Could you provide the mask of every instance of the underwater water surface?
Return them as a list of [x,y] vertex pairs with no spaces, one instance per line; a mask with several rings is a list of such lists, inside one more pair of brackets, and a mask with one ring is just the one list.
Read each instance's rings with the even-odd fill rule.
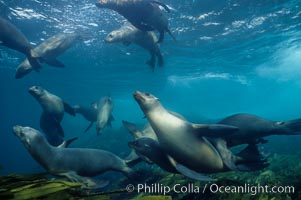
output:
[[[148,52],[135,45],[109,44],[103,42],[107,34],[123,25],[127,20],[115,12],[107,9],[100,9],[95,6],[95,0],[72,1],[66,0],[41,1],[37,0],[0,0],[0,16],[10,21],[24,33],[34,47],[51,36],[61,32],[79,32],[85,35],[84,41],[79,41],[58,58],[67,66],[61,69],[44,65],[39,73],[34,71],[21,79],[14,78],[16,68],[24,60],[25,55],[0,45],[0,105],[1,155],[0,159],[1,175],[14,174],[32,174],[44,172],[43,168],[33,159],[21,143],[12,133],[12,127],[16,125],[29,126],[39,130],[40,106],[28,92],[28,88],[34,85],[38,85],[59,96],[71,105],[79,104],[88,105],[106,95],[110,95],[114,103],[112,128],[106,127],[101,135],[97,136],[95,125],[85,134],[84,129],[90,124],[81,115],[75,117],[65,114],[62,124],[66,138],[79,137],[70,147],[97,148],[113,152],[124,159],[131,151],[127,144],[133,138],[122,125],[122,119],[138,124],[141,129],[147,120],[133,97],[133,93],[137,90],[147,92],[156,96],[166,108],[181,114],[189,121],[195,123],[215,122],[235,113],[248,113],[257,115],[269,120],[282,121],[301,118],[301,0],[256,0],[252,1],[238,0],[167,0],[161,1],[173,8],[170,13],[163,12],[168,17],[170,29],[177,41],[173,41],[167,33],[160,47],[165,63],[164,67],[156,66],[153,72],[146,62],[149,58]],[[264,181],[270,180],[273,184],[275,174],[283,172],[279,184],[286,183],[291,176],[301,177],[300,172],[301,158],[301,135],[292,136],[272,136],[265,138],[270,141],[262,146],[267,154],[272,167],[262,170],[271,173]],[[153,183],[161,179],[169,179],[163,183],[176,184],[182,177],[172,178],[170,173],[164,172],[152,165],[142,164],[133,168],[142,169],[147,177],[156,177]],[[104,175],[112,184],[106,189],[123,187],[117,184],[125,179],[123,176],[114,171]],[[227,174],[221,175],[225,185],[228,179],[239,176],[252,181],[259,174],[231,172],[227,180]],[[173,195],[174,198],[193,199],[193,196],[183,196]],[[293,199],[301,198],[299,193],[289,197]],[[218,196],[208,196],[213,199]]]

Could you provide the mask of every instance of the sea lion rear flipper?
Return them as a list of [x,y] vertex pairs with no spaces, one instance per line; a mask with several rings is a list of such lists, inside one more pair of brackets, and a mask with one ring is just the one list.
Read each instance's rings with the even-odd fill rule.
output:
[[157,61],[159,66],[162,67],[164,66],[164,60],[162,55],[160,51],[160,50],[156,53],[157,57]]
[[136,139],[142,136],[142,134],[137,128],[135,124],[124,120],[122,120],[123,125],[124,125],[133,136],[135,139]]
[[91,122],[88,127],[84,130],[85,133],[93,126],[94,122]]
[[159,39],[158,39],[157,43],[161,43],[163,41],[164,37],[164,31],[160,31],[159,35]]
[[231,134],[237,131],[238,131],[238,127],[234,126],[225,125],[219,124],[192,124],[192,132],[199,135],[199,136],[204,137],[202,136],[209,137],[223,137],[223,136]]
[[149,60],[145,63],[147,64],[151,67],[152,71],[154,71],[155,65],[155,54],[151,54],[151,56],[150,60]]
[[187,177],[195,180],[202,181],[212,181],[215,180],[209,177],[194,171],[190,169],[189,169],[183,165],[182,165],[178,163],[171,157],[167,155],[168,158],[171,164],[175,167],[178,172]]
[[56,59],[46,59],[48,60],[44,60],[47,64],[51,66],[56,67],[62,68],[66,66],[63,64],[63,63]]
[[76,115],[75,109],[71,106],[68,104],[64,102],[63,101],[64,107],[65,112],[66,112],[71,115],[74,116]]
[[161,6],[169,13],[170,13],[170,8],[165,4],[161,2],[156,0],[152,0],[151,3],[153,3],[157,4]]
[[238,159],[236,160],[236,164],[239,170],[242,171],[249,171],[260,170],[268,166],[268,165],[266,157],[263,152],[258,149],[258,145],[254,144],[249,144],[247,147],[237,154],[236,155]]
[[[237,166],[235,165],[236,157],[228,148],[225,140],[221,139],[220,138],[216,139],[209,138],[210,141],[216,149],[220,155],[225,166],[231,170],[235,170],[233,171],[239,170]],[[206,140],[205,137],[204,139]]]

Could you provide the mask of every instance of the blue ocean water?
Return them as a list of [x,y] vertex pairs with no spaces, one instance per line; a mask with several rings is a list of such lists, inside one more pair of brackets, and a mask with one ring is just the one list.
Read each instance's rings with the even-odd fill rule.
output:
[[[112,129],[106,128],[102,136],[96,136],[95,126],[87,133],[82,133],[89,123],[80,116],[73,117],[66,114],[62,123],[67,139],[78,135],[79,139],[72,146],[77,147],[96,147],[112,151],[124,158],[130,151],[126,144],[132,138],[122,126],[121,120],[126,120],[141,124],[147,122],[132,95],[135,89],[155,94],[167,108],[182,114],[190,121],[197,123],[209,120],[218,120],[235,113],[252,113],[271,120],[287,120],[301,117],[301,19],[301,0],[256,0],[252,1],[236,0],[210,0],[199,1],[193,0],[163,1],[173,8],[171,13],[167,14],[171,30],[177,39],[175,43],[168,34],[160,47],[166,64],[163,68],[156,67],[154,73],[145,62],[149,56],[147,52],[134,45],[127,47],[120,44],[105,44],[104,39],[107,34],[125,23],[125,19],[113,11],[100,9],[95,6],[93,0],[74,1],[62,0],[43,1],[35,0],[14,0],[10,1],[0,0],[0,16],[11,21],[26,35],[33,45],[37,45],[49,37],[60,32],[80,31],[87,36],[86,40],[76,44],[59,58],[67,67],[63,69],[44,66],[40,73],[33,72],[19,81],[14,78],[15,69],[25,56],[0,45],[0,68],[1,118],[0,163],[3,168],[0,174],[17,173],[32,173],[41,172],[42,168],[32,159],[24,147],[12,133],[12,126],[17,124],[39,129],[40,105],[28,93],[28,87],[38,85],[59,96],[72,105],[79,104],[88,105],[101,97],[109,94],[114,102],[113,114],[115,119]],[[293,154],[300,154],[299,146],[301,141],[301,136],[274,136],[266,146],[270,152]]]

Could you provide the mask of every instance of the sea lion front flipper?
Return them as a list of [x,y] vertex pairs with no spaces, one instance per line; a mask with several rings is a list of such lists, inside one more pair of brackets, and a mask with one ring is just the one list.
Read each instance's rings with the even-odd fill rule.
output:
[[88,127],[84,130],[85,133],[93,126],[94,122],[91,122]]
[[150,2],[153,3],[157,4],[161,6],[162,6],[169,14],[171,10],[170,9],[167,5],[159,1],[153,0]]
[[63,137],[64,137],[64,131],[60,123],[60,122],[55,119],[54,118],[55,124],[55,126],[59,135]]
[[212,181],[215,180],[209,177],[194,171],[186,167],[185,166],[178,163],[171,157],[167,155],[167,157],[172,165],[174,166],[179,173],[189,178],[200,181]]
[[46,59],[48,60],[44,60],[47,64],[51,66],[56,67],[62,68],[66,66],[63,64],[63,63],[56,59]]
[[73,137],[75,138],[72,138],[68,140],[63,141],[63,143],[56,147],[59,148],[66,148],[74,141],[78,139],[78,137]]
[[64,106],[64,108],[65,112],[66,112],[71,115],[74,116],[76,115],[75,109],[71,106],[65,102],[63,102]]
[[224,125],[220,124],[192,124],[192,132],[199,135],[199,136],[204,137],[202,136],[209,137],[222,137],[226,135],[229,135],[239,130],[239,128],[235,126]]

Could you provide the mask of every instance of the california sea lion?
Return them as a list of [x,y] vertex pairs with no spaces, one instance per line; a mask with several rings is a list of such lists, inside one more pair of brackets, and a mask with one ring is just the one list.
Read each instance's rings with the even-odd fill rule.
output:
[[92,177],[100,174],[106,171],[111,170],[122,172],[125,175],[130,178],[133,178],[135,176],[135,172],[127,166],[124,160],[112,153],[107,151],[97,149],[79,148],[62,148],[54,147],[49,144],[44,136],[38,131],[30,127],[14,126],[13,128],[13,132],[21,141],[34,159],[41,165],[50,173],[54,175],[65,176],[73,180],[83,182],[89,186],[96,186],[94,185],[90,185],[91,181],[92,180],[86,177]]
[[[58,56],[62,54],[74,44],[76,40],[78,40],[82,37],[80,34],[74,33],[60,33],[58,34],[53,36],[49,38],[33,49],[40,57],[43,57],[43,61],[49,65],[51,66],[58,67],[65,67],[65,65],[58,60],[57,59]],[[23,77],[27,74],[31,72],[33,67],[31,65],[28,60],[29,59],[26,59],[19,65],[16,71],[15,78],[19,79]]]
[[[158,98],[150,94],[136,91],[134,97],[157,135],[159,143],[161,147],[167,155],[169,159],[178,171],[185,175],[192,170],[201,173],[213,173],[227,171],[231,169],[235,169],[239,170],[240,168],[236,166],[236,162],[240,160],[245,163],[242,165],[250,165],[245,168],[252,170],[254,170],[248,161],[242,158],[238,158],[221,143],[217,142],[215,146],[219,147],[218,150],[204,137],[219,137],[222,135],[231,134],[239,129],[237,127],[219,124],[193,124],[167,111],[160,102]],[[261,159],[257,162],[261,164]],[[222,142],[224,140],[218,140]]]
[[37,58],[42,57],[36,53],[32,48],[29,41],[28,40],[21,31],[10,22],[0,17],[0,45],[2,45],[20,52],[26,55],[28,60],[36,71],[38,71],[41,67],[37,59]]
[[73,108],[62,100],[61,98],[49,92],[41,87],[37,86],[33,86],[29,88],[29,92],[40,104],[43,110],[40,120],[40,126],[44,133],[46,133],[47,138],[50,143],[51,144],[55,146],[59,145],[62,142],[60,138],[64,137],[64,132],[60,124],[63,118],[65,112],[73,116],[76,114]]
[[168,22],[167,18],[163,14],[159,6],[162,6],[166,11],[170,12],[170,9],[164,4],[158,1],[152,0],[98,0],[96,6],[100,8],[106,8],[111,9],[117,12],[124,17],[132,24],[137,28],[143,31],[149,31],[158,30],[160,34],[159,38],[158,43],[162,42],[164,38],[164,31],[168,32],[175,41],[175,39],[168,27]]
[[138,155],[143,157],[142,158],[143,160],[149,163],[154,163],[164,170],[173,173],[179,173],[178,171],[170,161],[164,151],[161,147],[158,141],[155,140],[151,138],[146,137],[136,138],[135,140],[128,143],[130,147],[134,149],[137,153]]
[[113,102],[111,98],[112,97],[106,96],[102,98],[99,101],[97,106],[98,110],[96,125],[97,134],[100,135],[105,127],[108,126],[112,127],[111,123],[114,119],[113,115],[112,117]]
[[142,31],[136,28],[136,27],[129,23],[127,23],[119,29],[113,31],[109,33],[105,39],[105,42],[109,43],[113,43],[120,42],[126,45],[128,45],[132,43],[134,43],[149,51],[151,57],[149,61],[147,61],[147,64],[151,66],[152,70],[154,70],[156,57],[157,55],[158,60],[158,64],[161,68],[164,64],[163,57],[160,51],[159,45],[157,42],[157,38],[153,31]]
[[219,124],[229,125],[238,127],[240,129],[233,134],[222,137],[227,141],[227,146],[234,146],[242,144],[250,144],[263,143],[268,142],[262,138],[271,135],[297,135],[301,134],[301,118],[297,119],[288,121],[275,121],[267,120],[257,116],[249,114],[236,114],[225,118],[218,123]]
[[79,105],[76,105],[73,107],[76,113],[78,113],[82,115],[86,120],[90,121],[90,123],[88,127],[86,128],[84,132],[86,132],[92,127],[94,123],[97,119],[98,111],[98,106],[96,102],[94,102],[88,107],[83,106]]

